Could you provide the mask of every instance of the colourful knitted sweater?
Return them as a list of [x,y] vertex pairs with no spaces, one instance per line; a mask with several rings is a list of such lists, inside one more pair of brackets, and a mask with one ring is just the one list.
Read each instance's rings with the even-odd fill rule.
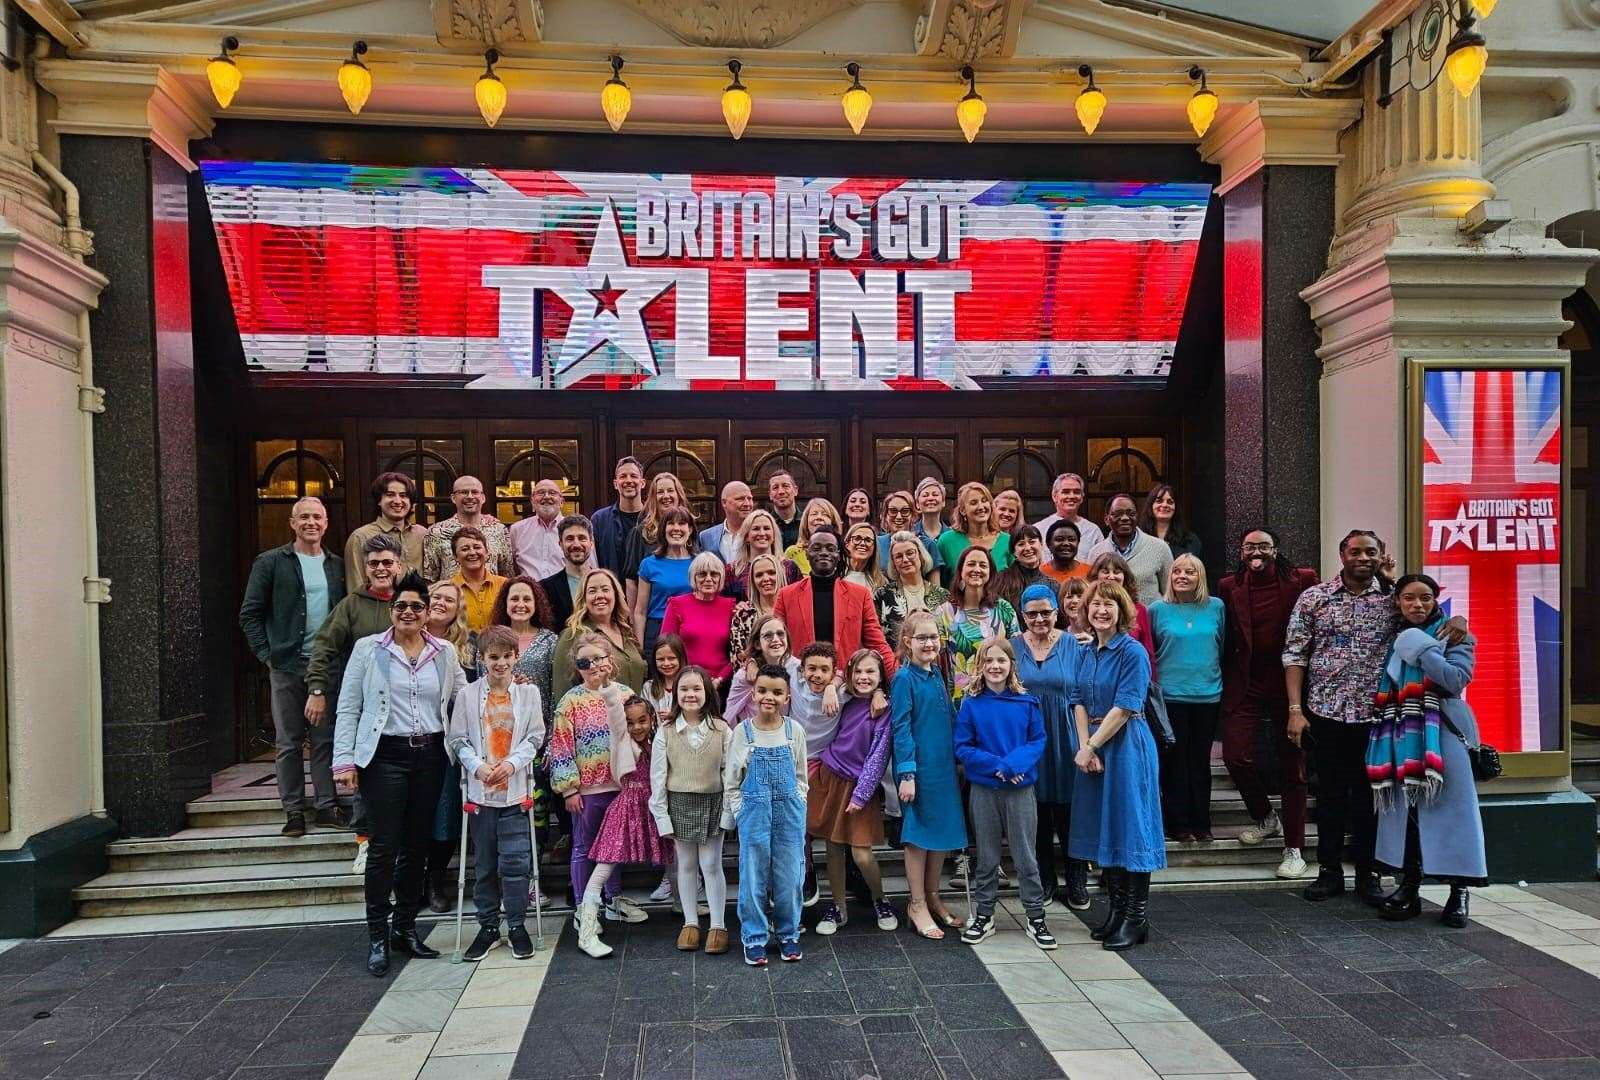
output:
[[620,714],[621,695],[606,692],[613,684],[600,690],[589,690],[580,684],[567,692],[556,706],[548,750],[548,766],[552,789],[561,796],[621,790],[613,765],[614,709]]

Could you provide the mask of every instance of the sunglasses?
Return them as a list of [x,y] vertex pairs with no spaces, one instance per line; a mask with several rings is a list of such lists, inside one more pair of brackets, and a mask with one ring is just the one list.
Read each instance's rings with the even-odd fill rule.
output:
[[574,661],[574,667],[581,672],[585,672],[604,662],[604,658],[579,658]]
[[1056,613],[1052,610],[1034,611],[1024,613],[1024,618],[1029,619],[1045,619],[1054,618]]
[[428,608],[425,603],[418,601],[396,601],[391,604],[392,610],[398,612],[414,612],[419,613],[424,611]]

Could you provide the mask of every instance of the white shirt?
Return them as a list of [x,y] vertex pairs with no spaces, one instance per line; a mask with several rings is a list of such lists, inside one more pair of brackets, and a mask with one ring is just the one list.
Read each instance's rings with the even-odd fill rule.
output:
[[[673,835],[668,802],[668,760],[666,742],[666,730],[664,725],[657,730],[652,742],[650,769],[650,795],[648,806],[657,826],[658,834],[664,837]],[[680,716],[672,723],[675,733],[685,734],[691,747],[698,751],[710,734],[710,726],[704,719],[692,727]],[[724,732],[724,758],[725,762],[732,731]]]
[[439,649],[432,641],[425,638],[422,651],[414,662],[392,638],[384,646],[389,655],[387,661],[390,705],[388,718],[381,734],[388,736],[409,736],[413,734],[441,733],[446,729],[438,670],[433,661]]
[[837,733],[842,709],[830,716],[823,711],[822,694],[814,693],[803,677],[797,671],[791,674],[791,684],[792,688],[789,715],[804,732],[805,741],[813,756],[818,757],[830,745]]
[[[725,748],[723,775],[723,830],[733,830],[742,798],[741,786],[746,774],[752,746],[745,738],[741,726],[730,730],[731,740]],[[807,796],[807,743],[804,728],[792,719],[771,730],[763,730],[751,723],[754,739],[754,747],[773,747],[788,746],[795,765],[797,794],[803,799]],[[786,739],[786,728],[792,733]]]
[[728,527],[725,520],[724,525],[724,532],[719,542],[720,555],[725,565],[730,567],[734,565],[739,551],[739,540],[737,531]]
[[[535,514],[510,525],[509,532],[516,573],[541,580],[561,571],[566,565],[559,541],[559,514],[547,524]],[[594,566],[592,551],[585,568]]]
[[[1081,560],[1087,551],[1102,540],[1104,536],[1102,529],[1091,521],[1080,516],[1071,522],[1078,527],[1080,537],[1077,557]],[[1046,557],[1049,558],[1048,545],[1048,532],[1050,527],[1062,517],[1058,514],[1052,514],[1039,521],[1036,525],[1046,546]]]

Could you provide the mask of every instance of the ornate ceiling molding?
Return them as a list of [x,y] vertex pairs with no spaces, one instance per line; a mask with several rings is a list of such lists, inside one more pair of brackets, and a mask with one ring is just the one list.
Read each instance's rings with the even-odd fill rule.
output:
[[161,66],[144,63],[47,59],[38,63],[37,80],[44,89],[56,98],[58,111],[50,126],[60,133],[148,137],[188,170],[196,168],[188,155],[190,141],[209,136],[214,126],[207,107],[183,82]]
[[431,8],[436,32],[440,43],[451,49],[479,52],[490,46],[500,46],[510,43],[534,44],[541,41],[544,13],[540,0],[431,0]]
[[1210,129],[1199,145],[1202,159],[1220,166],[1222,175],[1216,193],[1222,195],[1267,164],[1338,166],[1342,159],[1338,135],[1361,117],[1362,101],[1352,98],[1314,98],[1272,99],[1258,98],[1228,113]]
[[859,5],[864,0],[704,0],[689,4],[681,0],[624,0],[630,7],[687,45],[722,48],[770,48],[779,46],[838,12]]
[[1013,56],[1023,15],[1033,0],[927,0],[926,7],[916,24],[914,34],[916,52],[923,56],[942,56],[963,65],[985,58]]

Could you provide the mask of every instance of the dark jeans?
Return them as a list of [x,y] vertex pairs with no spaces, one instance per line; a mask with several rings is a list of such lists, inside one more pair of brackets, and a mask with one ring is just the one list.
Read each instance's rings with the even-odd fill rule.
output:
[[1307,713],[1312,740],[1311,759],[1317,780],[1318,863],[1324,871],[1342,871],[1346,834],[1349,838],[1358,873],[1372,868],[1376,823],[1371,789],[1367,779],[1365,761],[1370,725],[1362,723],[1343,723]]
[[376,937],[383,935],[393,914],[392,929],[404,931],[414,928],[416,916],[424,904],[425,860],[446,765],[442,735],[423,736],[420,746],[411,746],[406,736],[382,736],[371,760],[360,772],[360,791],[366,807],[370,840],[364,884],[369,934]]
[[1161,757],[1160,770],[1164,818],[1168,831],[1186,831],[1196,833],[1209,833],[1211,828],[1211,777],[1210,752],[1216,733],[1220,704],[1175,701],[1168,697],[1166,704],[1176,743]]
[[532,851],[532,839],[529,816],[518,804],[504,807],[482,806],[471,817],[470,833],[474,849],[474,900],[480,925],[498,930],[502,907],[509,928],[523,927],[527,910]]
[[1221,720],[1224,761],[1250,816],[1257,821],[1267,819],[1272,808],[1260,766],[1256,760],[1256,739],[1263,726],[1276,751],[1279,773],[1280,819],[1284,835],[1284,847],[1304,848],[1307,808],[1306,752],[1287,739],[1287,700],[1271,701],[1250,695]]
[[1055,848],[1057,841],[1063,854],[1062,866],[1064,870],[1070,831],[1070,804],[1040,801],[1037,805],[1036,857],[1042,885],[1048,897],[1059,884]]
[[333,710],[329,710],[321,724],[312,727],[306,719],[304,713],[308,694],[304,676],[273,670],[269,672],[271,692],[271,709],[275,732],[276,770],[278,791],[284,809],[289,812],[305,811],[303,744],[309,741],[311,749],[310,765],[317,810],[332,810],[336,804],[332,772],[334,721]]

